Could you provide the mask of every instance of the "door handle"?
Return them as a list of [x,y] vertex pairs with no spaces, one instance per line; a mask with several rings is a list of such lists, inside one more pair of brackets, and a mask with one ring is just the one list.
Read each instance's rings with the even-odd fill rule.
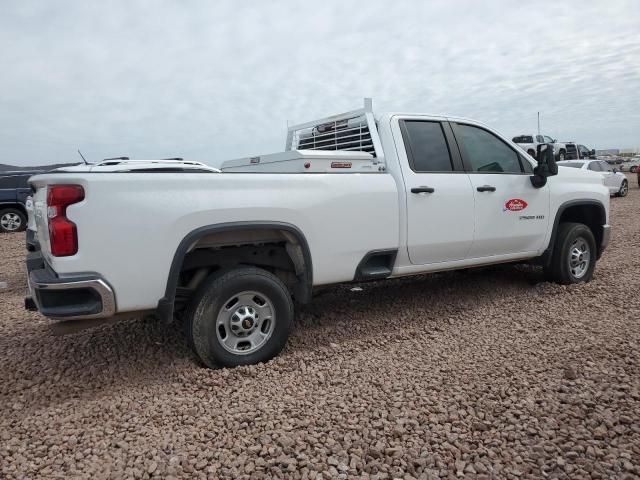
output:
[[417,194],[422,193],[434,193],[435,189],[431,187],[425,186],[419,186],[421,187],[417,187],[411,188],[411,193]]
[[485,185],[477,187],[477,191],[480,192],[494,192],[496,191],[496,187],[488,185]]

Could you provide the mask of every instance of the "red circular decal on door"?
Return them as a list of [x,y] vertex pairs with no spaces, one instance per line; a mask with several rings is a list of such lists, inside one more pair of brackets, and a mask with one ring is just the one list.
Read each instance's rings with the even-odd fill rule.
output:
[[527,202],[521,199],[512,199],[508,200],[505,204],[505,210],[515,211],[519,211],[523,210],[528,206]]

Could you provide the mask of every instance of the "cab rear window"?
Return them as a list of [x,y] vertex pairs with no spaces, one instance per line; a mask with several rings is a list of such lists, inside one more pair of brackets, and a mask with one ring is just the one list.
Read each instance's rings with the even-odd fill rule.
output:
[[518,137],[514,137],[512,141],[515,143],[534,143],[533,138],[532,136],[516,136]]

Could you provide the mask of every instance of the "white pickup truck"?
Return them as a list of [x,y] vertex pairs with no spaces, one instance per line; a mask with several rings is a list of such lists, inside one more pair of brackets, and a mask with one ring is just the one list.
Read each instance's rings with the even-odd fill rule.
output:
[[541,144],[552,144],[555,157],[559,161],[563,161],[568,158],[567,153],[567,148],[565,144],[557,142],[557,140],[545,135],[533,134],[524,134],[512,138],[513,142],[518,144],[522,148],[530,155],[534,158],[536,158],[537,146]]
[[535,262],[543,266],[548,278],[567,284],[591,280],[595,264],[610,240],[609,193],[599,177],[577,169],[557,167],[548,146],[538,146],[537,164],[521,148],[487,126],[468,119],[408,113],[388,113],[374,117],[369,99],[361,109],[288,128],[286,152],[228,161],[218,170],[195,162],[114,160],[95,165],[81,165],[30,178],[33,195],[27,258],[30,294],[24,304],[59,322],[79,324],[153,313],[161,321],[184,320],[189,344],[204,364],[230,366],[266,361],[283,349],[293,323],[294,302],[310,302],[314,287],[345,282],[359,282],[511,262]]

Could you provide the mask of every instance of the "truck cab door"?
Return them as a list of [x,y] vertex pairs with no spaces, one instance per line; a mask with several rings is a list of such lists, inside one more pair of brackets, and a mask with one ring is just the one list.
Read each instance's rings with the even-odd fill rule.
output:
[[465,259],[473,241],[474,219],[474,198],[469,177],[463,170],[459,153],[449,122],[421,117],[407,117],[398,120],[399,131],[394,134],[402,137],[402,141],[396,141],[396,146],[399,157],[402,176],[405,184],[407,253],[411,264],[420,265],[455,261]]
[[548,184],[541,188],[535,188],[530,180],[533,170],[532,164],[503,139],[482,126],[457,122],[451,124],[460,150],[465,168],[469,175],[475,199],[475,228],[474,241],[467,258],[478,258],[507,255],[529,256],[543,250],[549,222],[549,210],[550,200]]

